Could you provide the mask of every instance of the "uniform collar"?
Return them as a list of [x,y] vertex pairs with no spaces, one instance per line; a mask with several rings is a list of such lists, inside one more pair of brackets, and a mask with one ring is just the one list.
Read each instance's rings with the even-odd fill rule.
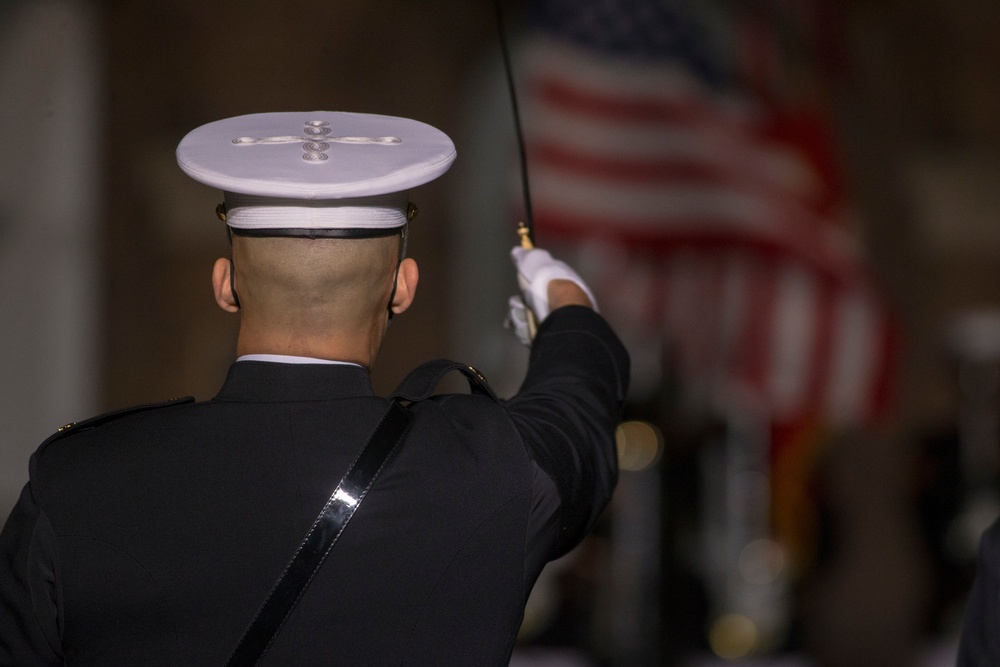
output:
[[270,354],[246,354],[237,358],[236,362],[249,361],[260,361],[280,363],[304,364],[353,365],[358,365],[353,362],[341,361],[301,356]]
[[239,361],[231,365],[226,379],[215,400],[224,401],[272,402],[295,401],[310,401],[374,395],[368,371],[358,365],[305,363],[293,364],[258,361]]

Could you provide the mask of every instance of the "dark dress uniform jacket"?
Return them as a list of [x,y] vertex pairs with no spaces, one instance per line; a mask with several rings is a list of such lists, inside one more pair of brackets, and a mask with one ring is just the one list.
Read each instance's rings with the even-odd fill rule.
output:
[[[0,665],[222,665],[324,503],[388,406],[388,399],[373,395],[368,375],[359,367],[235,362],[218,396],[206,403],[180,403],[101,417],[48,439],[32,457],[29,482],[0,536]],[[543,324],[532,349],[528,373],[519,394],[502,404],[482,394],[443,395],[411,405],[415,417],[409,434],[360,507],[265,658],[263,665],[499,665],[508,663],[528,593],[545,561],[566,552],[583,537],[610,497],[617,475],[613,435],[627,381],[628,357],[601,317],[583,307],[557,309]]]
[[981,539],[976,579],[968,600],[961,636],[957,666],[962,667],[992,667],[1000,665],[1000,519],[985,531]]

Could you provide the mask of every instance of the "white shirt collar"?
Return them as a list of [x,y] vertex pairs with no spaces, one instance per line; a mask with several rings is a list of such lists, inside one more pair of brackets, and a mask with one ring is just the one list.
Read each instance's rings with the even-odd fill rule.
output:
[[277,363],[300,364],[320,364],[361,366],[353,362],[338,361],[325,359],[299,356],[268,354],[247,354],[237,358],[236,362],[245,361],[259,361]]

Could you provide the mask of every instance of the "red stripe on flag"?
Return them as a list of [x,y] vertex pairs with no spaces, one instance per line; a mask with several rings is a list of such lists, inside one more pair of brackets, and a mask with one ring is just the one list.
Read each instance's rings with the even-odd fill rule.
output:
[[645,159],[620,157],[611,155],[580,152],[545,141],[539,141],[532,144],[528,153],[530,163],[546,165],[555,169],[591,178],[597,178],[625,183],[651,183],[659,181],[668,181],[672,184],[683,183],[702,183],[709,181],[718,186],[735,185],[748,180],[738,177],[732,170],[724,168],[721,164],[682,158]]
[[662,96],[625,96],[616,93],[587,89],[551,78],[546,77],[537,79],[529,84],[528,92],[539,101],[555,108],[570,110],[574,113],[588,118],[623,120],[633,122],[660,123],[671,125],[682,124],[702,124],[711,119],[718,117],[718,111],[695,97],[669,99]]
[[892,316],[891,310],[883,305],[883,310],[879,313],[880,317],[876,357],[878,362],[865,404],[870,410],[870,414],[866,415],[869,419],[881,419],[891,411],[894,400],[895,378],[902,342],[902,336],[896,318]]
[[667,155],[652,159],[580,151],[549,141],[539,140],[529,143],[528,156],[529,164],[545,166],[567,174],[622,183],[654,185],[660,183],[675,185],[706,185],[738,191],[760,194],[776,201],[787,201],[790,195],[788,190],[743,169],[731,160],[690,158]]
[[[528,143],[528,159],[530,164],[572,177],[633,186],[664,187],[691,186],[716,188],[729,194],[740,194],[761,199],[771,206],[784,209],[797,208],[799,212],[790,214],[797,217],[811,214],[807,208],[795,204],[794,194],[785,187],[750,171],[733,160],[712,160],[671,156],[648,159],[603,153],[584,152],[550,141],[541,140]],[[825,225],[827,221],[817,220],[812,224]]]

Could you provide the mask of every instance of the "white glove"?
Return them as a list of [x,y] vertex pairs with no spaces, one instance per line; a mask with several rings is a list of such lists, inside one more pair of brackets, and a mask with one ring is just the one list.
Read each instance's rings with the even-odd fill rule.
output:
[[550,313],[547,290],[549,282],[556,279],[570,280],[578,285],[587,295],[596,310],[596,301],[591,291],[577,273],[567,264],[552,257],[549,252],[539,249],[527,249],[517,246],[512,249],[511,255],[517,270],[519,286],[524,297],[524,302],[535,314],[539,323]]
[[518,296],[511,296],[508,303],[509,313],[507,318],[504,324],[506,328],[512,329],[515,334],[521,343],[527,346],[531,345],[533,333],[529,324],[529,317],[528,312],[522,297]]

